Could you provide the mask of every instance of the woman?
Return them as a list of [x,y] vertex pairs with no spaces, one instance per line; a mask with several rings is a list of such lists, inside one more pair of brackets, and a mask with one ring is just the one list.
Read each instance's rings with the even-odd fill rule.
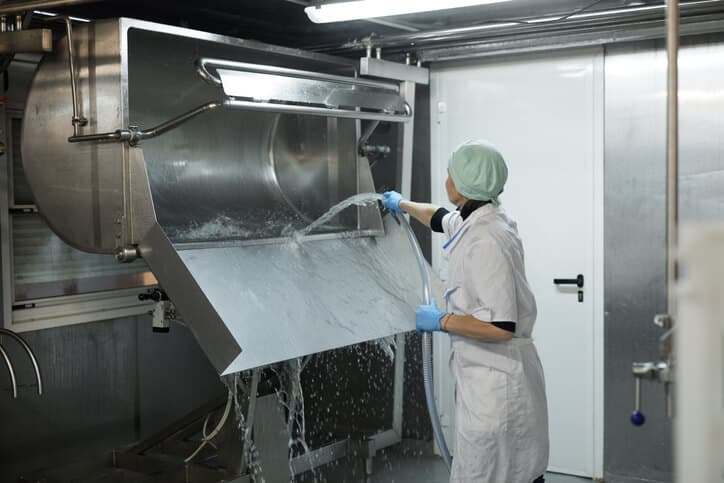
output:
[[536,317],[536,303],[525,275],[523,249],[515,224],[499,207],[499,198],[507,179],[507,167],[501,154],[486,141],[472,141],[459,146],[450,157],[445,185],[449,199],[458,209],[454,212],[429,204],[407,201],[397,192],[385,192],[383,204],[392,213],[406,212],[435,231],[445,233],[444,255],[450,260],[444,313],[434,303],[420,306],[417,311],[417,329],[421,331],[444,331],[450,334],[452,349],[450,368],[456,382],[456,436],[451,482],[502,483],[542,483],[548,460],[548,436],[547,409],[543,372],[531,335]]

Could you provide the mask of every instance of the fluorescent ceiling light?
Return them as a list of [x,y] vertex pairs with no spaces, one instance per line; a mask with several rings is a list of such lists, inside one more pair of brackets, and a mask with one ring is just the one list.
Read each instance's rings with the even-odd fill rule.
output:
[[[33,13],[34,14],[47,17],[59,17],[59,14],[51,12],[38,10],[34,10]],[[69,20],[88,23],[91,21],[88,19],[78,17],[68,16]]]
[[511,0],[355,0],[343,2],[322,4],[318,7],[310,6],[305,8],[305,12],[311,21],[315,23],[326,23],[409,14],[414,13],[434,11],[489,4],[506,2]]

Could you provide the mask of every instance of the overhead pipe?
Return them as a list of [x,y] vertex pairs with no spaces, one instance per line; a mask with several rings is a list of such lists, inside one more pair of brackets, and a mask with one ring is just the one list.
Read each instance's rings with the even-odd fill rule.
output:
[[[442,48],[438,47],[419,51],[417,57],[424,62],[437,62],[539,52],[547,52],[567,49],[608,45],[617,43],[653,40],[665,37],[666,30],[660,21],[651,21],[634,26],[602,27],[588,29],[584,31],[563,32],[557,35],[552,32],[532,35],[506,36]],[[721,32],[724,27],[724,14],[712,14],[681,25],[681,33],[685,35],[697,35]]]
[[[423,52],[427,49],[445,45],[449,46],[488,40],[495,38],[501,40],[507,37],[519,37],[538,34],[547,35],[555,34],[566,35],[584,34],[594,29],[600,31],[626,25],[628,29],[635,29],[642,24],[649,23],[662,28],[662,5],[621,9],[606,10],[572,15],[564,20],[542,21],[538,19],[534,22],[529,19],[514,19],[474,26],[432,30],[362,39],[335,45],[329,44],[308,47],[312,50],[328,52],[339,52],[364,49],[369,43],[393,51],[400,49],[408,50],[412,48],[419,52]],[[691,16],[709,14],[720,11],[721,3],[717,0],[702,0],[681,5],[682,15]],[[663,37],[664,29],[661,29],[659,37]]]
[[642,378],[664,383],[666,413],[669,418],[673,416],[673,397],[671,386],[674,382],[673,365],[673,339],[676,308],[676,287],[677,271],[676,254],[678,238],[678,163],[679,159],[678,132],[678,54],[680,42],[680,13],[678,0],[666,0],[666,23],[667,71],[667,92],[666,147],[667,157],[666,180],[666,275],[667,313],[654,316],[654,323],[667,330],[659,339],[661,361],[655,362],[634,362],[631,369],[635,379],[635,408],[630,417],[631,423],[636,426],[644,425],[646,419],[641,409],[641,394],[640,385]]
[[679,12],[679,0],[667,0],[667,55],[668,61],[667,84],[667,211],[666,219],[667,231],[667,313],[672,318],[675,313],[675,284],[677,276],[676,269],[676,253],[678,238],[678,179],[679,145],[678,122],[678,55],[680,39]]
[[72,24],[69,17],[64,17],[66,27],[68,60],[69,65],[71,85],[72,105],[73,114],[71,122],[73,126],[73,135],[78,137],[79,133],[78,131],[80,126],[85,126],[88,121],[81,113],[77,90],[77,75],[74,62],[74,47],[72,31]]

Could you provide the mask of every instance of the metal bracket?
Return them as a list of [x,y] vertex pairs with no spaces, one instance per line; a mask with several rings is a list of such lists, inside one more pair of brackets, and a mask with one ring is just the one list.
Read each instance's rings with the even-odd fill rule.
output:
[[69,17],[65,17],[64,20],[66,25],[67,39],[67,46],[71,85],[72,104],[73,112],[72,121],[74,136],[78,136],[78,130],[80,126],[84,126],[88,123],[88,119],[82,115],[78,98],[77,87],[77,81],[74,60],[74,49],[72,33],[72,24]]

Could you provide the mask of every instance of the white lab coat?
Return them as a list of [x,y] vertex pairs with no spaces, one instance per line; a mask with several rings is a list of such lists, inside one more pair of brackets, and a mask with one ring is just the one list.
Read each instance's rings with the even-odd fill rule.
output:
[[531,483],[546,471],[549,449],[547,408],[543,370],[531,336],[537,312],[535,299],[525,277],[523,249],[515,224],[498,207],[486,205],[476,209],[464,222],[458,212],[448,213],[443,220],[443,227],[448,240],[443,249],[449,260],[447,290],[445,294],[447,312],[462,315],[472,315],[482,321],[495,322],[516,321],[515,337],[509,342],[485,342],[451,333],[452,353],[449,364],[456,384],[456,427],[454,460],[450,481],[457,483]]

